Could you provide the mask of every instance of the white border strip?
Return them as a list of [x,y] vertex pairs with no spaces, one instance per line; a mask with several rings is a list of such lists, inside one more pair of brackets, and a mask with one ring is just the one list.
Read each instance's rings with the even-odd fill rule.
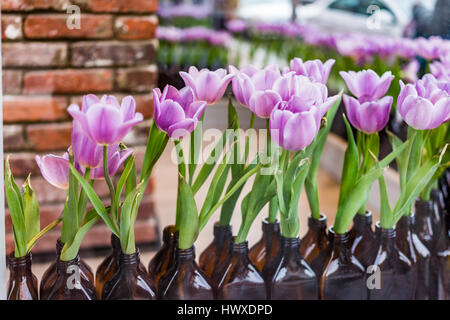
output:
[[[1,158],[0,165],[0,226],[0,300],[6,300],[6,257],[5,226],[5,214],[4,191],[4,167],[3,144],[3,99],[2,80],[0,76],[0,160]],[[2,74],[2,66],[0,63],[0,74]],[[0,61],[2,60],[1,49],[0,51]],[[1,47],[1,37],[0,39],[0,49]],[[1,11],[0,13],[0,19],[1,17]]]

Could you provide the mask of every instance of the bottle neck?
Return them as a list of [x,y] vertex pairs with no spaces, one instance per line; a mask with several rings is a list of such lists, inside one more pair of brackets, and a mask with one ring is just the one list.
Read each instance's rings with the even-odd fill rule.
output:
[[176,231],[175,230],[175,226],[173,225],[168,225],[170,226],[166,226],[163,231],[163,240],[164,244],[171,245],[176,244],[178,240],[178,235],[180,234]]
[[214,241],[217,245],[221,246],[227,242],[227,241],[231,241],[232,237],[232,229],[231,225],[225,226],[221,226],[217,221],[214,225],[214,232],[213,230],[214,236]]
[[191,248],[187,249],[179,249],[178,247],[177,251],[176,256],[177,254],[177,261],[182,262],[193,262],[195,259],[195,249],[193,245]]
[[262,224],[263,237],[269,237],[273,235],[280,235],[280,224],[279,222],[271,223],[266,220],[268,219],[265,219]]
[[120,240],[113,232],[111,235],[111,245],[113,249],[113,251],[118,252],[116,251],[121,251],[121,247]]
[[79,256],[77,256],[73,259],[68,261],[63,261],[60,259],[57,260],[57,264],[56,265],[58,274],[63,274],[67,275],[68,273],[68,268],[72,266],[75,266],[79,268],[79,263],[80,259]]
[[350,243],[350,239],[349,232],[345,232],[344,234],[338,234],[334,233],[333,229],[331,226],[329,229],[329,239],[333,249],[335,257],[337,255],[342,256],[349,257],[351,256]]
[[326,217],[325,215],[321,215],[320,219],[316,219],[311,216],[309,216],[308,221],[308,228],[316,233],[322,233],[320,232],[326,233],[327,223]]
[[140,260],[140,254],[138,250],[135,251],[137,252],[130,254],[125,254],[121,252],[119,256],[119,264],[120,268],[131,269],[135,269],[139,266]]
[[248,254],[248,243],[247,241],[239,243],[237,243],[233,241],[232,249],[231,250],[231,254],[234,256],[247,256]]
[[296,256],[300,254],[300,239],[299,237],[293,238],[287,238],[282,236],[281,239],[281,251],[283,255],[287,255],[288,256],[292,255]]
[[430,218],[434,209],[434,205],[433,201],[429,200],[427,201],[419,200],[419,199],[415,201],[415,214],[417,221],[425,219]]
[[13,254],[10,255],[9,260],[9,268],[12,273],[25,273],[30,272],[31,274],[31,268],[32,256],[31,252],[26,255],[22,257],[16,257],[15,258]]
[[370,211],[366,211],[366,213],[364,214],[356,214],[353,220],[354,224],[353,228],[355,229],[357,233],[361,234],[367,232],[372,232],[372,214]]
[[61,240],[61,238],[58,238],[56,244],[56,253],[58,258],[60,257],[62,250],[64,246],[64,244]]

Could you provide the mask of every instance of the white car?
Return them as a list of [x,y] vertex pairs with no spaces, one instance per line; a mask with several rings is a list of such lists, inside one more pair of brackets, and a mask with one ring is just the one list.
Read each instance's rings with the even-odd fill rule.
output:
[[[383,34],[395,37],[400,37],[403,33],[407,24],[411,21],[413,5],[418,1],[415,0],[316,0],[313,4],[299,5],[296,10],[297,21],[301,23],[306,23],[314,25],[326,30],[336,32],[353,32]],[[245,20],[271,22],[285,22],[290,21],[292,14],[292,0],[240,0],[237,12],[237,17]],[[427,9],[432,10],[434,6],[435,0],[422,0],[422,3]]]

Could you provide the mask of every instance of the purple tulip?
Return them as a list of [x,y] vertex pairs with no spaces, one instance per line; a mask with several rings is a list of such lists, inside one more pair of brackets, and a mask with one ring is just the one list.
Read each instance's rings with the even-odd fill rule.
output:
[[257,90],[269,90],[273,89],[274,83],[280,78],[281,74],[280,70],[279,70],[278,66],[274,65],[270,65],[265,68],[261,70],[256,71],[251,77],[252,80],[255,86],[256,91]]
[[232,73],[227,75],[227,71],[224,69],[220,69],[213,71],[206,69],[199,70],[192,65],[189,69],[189,73],[184,72],[180,72],[180,75],[187,86],[192,88],[196,99],[207,102],[207,104],[215,104],[222,98],[229,83],[233,77]]
[[430,130],[436,128],[450,119],[450,98],[449,94],[441,84],[430,74],[426,74],[422,79],[417,81],[414,85],[410,84],[405,85],[401,80],[400,82],[401,90],[397,102],[398,111],[408,125],[418,130]]
[[355,97],[357,97],[360,103],[377,100],[384,96],[389,88],[391,83],[394,78],[390,71],[385,72],[380,78],[374,71],[369,69],[357,72],[351,71],[347,72],[341,71],[340,74],[345,81],[348,88]]
[[246,31],[248,27],[248,23],[243,20],[238,19],[234,19],[227,22],[226,23],[226,28],[230,31],[234,33],[241,33]]
[[294,151],[303,149],[309,145],[310,145],[320,129],[321,120],[321,116],[318,108],[304,104],[299,97],[293,96],[288,102],[284,101],[279,103],[270,116],[270,131],[272,140],[278,145],[287,150]]
[[440,37],[434,36],[427,39],[422,37],[415,40],[416,42],[416,52],[417,54],[425,59],[430,60],[434,60],[439,58],[442,46],[444,45],[444,40]]
[[351,124],[357,129],[365,133],[370,134],[381,131],[387,125],[393,100],[393,97],[388,96],[376,101],[369,101],[361,103],[356,99],[345,94],[343,98],[346,109],[348,118]]
[[[415,59],[413,59],[403,68],[402,69],[402,78],[411,83],[417,82],[418,78],[417,73],[418,73],[420,66],[419,62]],[[431,70],[431,66],[430,64],[430,68]]]
[[158,26],[157,29],[156,34],[158,39],[167,41],[175,43],[181,41],[183,34],[181,30],[181,29],[175,27],[169,26],[171,27]]
[[142,113],[135,113],[136,105],[134,98],[130,96],[125,97],[120,106],[115,96],[103,96],[100,101],[95,95],[87,95],[86,102],[81,111],[78,105],[71,105],[68,109],[68,111],[85,132],[91,140],[100,145],[105,145],[118,144],[130,131],[132,127],[143,120]]
[[440,57],[440,61],[436,61],[432,63],[429,65],[430,69],[430,73],[438,80],[444,82],[450,82],[450,51]]
[[238,102],[245,106],[249,107],[250,98],[255,90],[255,87],[249,75],[244,72],[245,71],[240,71],[236,68],[231,65],[229,66],[230,74],[234,75],[232,82],[232,87],[233,93]]
[[331,69],[335,62],[335,59],[329,59],[324,64],[321,60],[315,59],[317,60],[311,60],[303,62],[302,58],[295,58],[290,61],[290,68],[289,70],[294,72],[298,75],[302,75],[307,76],[310,80],[324,84],[327,82]]
[[196,101],[193,89],[189,87],[186,87],[178,91],[174,86],[167,85],[161,94],[159,89],[153,89],[154,115],[155,122],[159,129],[168,133],[169,136],[175,139],[180,139],[193,131],[201,118],[206,106],[206,102],[202,101]]
[[40,169],[42,176],[52,185],[58,188],[63,189],[68,189],[69,185],[69,157],[67,152],[62,156],[49,155],[41,156],[36,156],[35,159]]
[[[108,167],[108,172],[110,176],[114,176],[120,167],[126,160],[130,156],[135,152],[131,149],[119,150],[118,145],[109,145],[107,151],[108,157],[107,161]],[[90,176],[91,179],[104,179],[104,166],[102,165],[91,171]],[[102,164],[103,162],[103,155],[102,157]]]
[[249,103],[249,107],[252,112],[256,115],[261,118],[269,118],[271,113],[278,103],[282,100],[280,95],[276,92],[272,90],[260,90],[253,93],[251,97]]

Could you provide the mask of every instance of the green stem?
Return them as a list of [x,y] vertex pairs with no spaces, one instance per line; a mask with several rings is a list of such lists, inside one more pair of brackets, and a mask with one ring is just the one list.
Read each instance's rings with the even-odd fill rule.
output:
[[[82,218],[87,206],[88,200],[87,196],[83,188],[81,188],[80,192],[78,208],[79,212],[79,218],[78,225],[80,225],[82,221]],[[84,177],[86,181],[89,181],[90,173],[91,172],[91,168],[87,167],[85,172]]]
[[113,223],[117,225],[118,227],[118,211],[116,210],[115,197],[115,189],[110,176],[109,174],[108,165],[108,146],[104,144],[103,149],[103,161],[104,177],[107,184],[110,192],[111,204],[111,211],[113,219]]
[[[185,179],[186,173],[186,169],[184,155],[183,150],[181,144],[179,140],[174,140],[174,145],[176,149],[177,156],[178,162],[178,174],[180,174],[184,177],[182,178]],[[178,178],[177,197],[176,215],[175,222],[175,230],[178,231],[180,226],[181,205],[180,190],[180,186],[179,179]]]

